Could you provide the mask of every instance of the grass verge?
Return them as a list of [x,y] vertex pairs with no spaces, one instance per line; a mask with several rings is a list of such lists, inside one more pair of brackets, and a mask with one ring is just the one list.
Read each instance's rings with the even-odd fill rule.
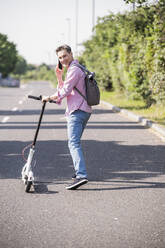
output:
[[109,92],[101,91],[101,99],[110,103],[120,108],[129,110],[130,111],[141,116],[150,120],[164,127],[165,127],[165,106],[161,105],[152,105],[151,107],[147,108],[145,103],[143,101],[137,100],[133,100],[127,99],[122,95],[118,94],[114,92]]

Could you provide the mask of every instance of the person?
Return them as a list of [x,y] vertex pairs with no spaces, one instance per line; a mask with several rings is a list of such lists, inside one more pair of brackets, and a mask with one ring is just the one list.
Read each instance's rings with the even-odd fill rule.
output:
[[[67,45],[64,45],[57,48],[56,52],[59,62],[62,66],[60,70],[59,65],[57,65],[55,70],[58,83],[57,87],[57,91],[53,95],[49,96],[43,96],[41,101],[47,101],[54,100],[58,103],[61,103],[62,99],[66,97],[67,99],[67,107],[66,109],[67,123],[68,145],[73,162],[75,173],[73,177],[73,180],[71,184],[67,185],[66,189],[75,189],[88,182],[87,175],[86,167],[83,153],[81,145],[81,138],[85,127],[91,115],[92,109],[87,103],[87,101],[74,89],[75,85],[84,96],[85,94],[85,73],[78,67],[74,65],[79,63],[73,57],[71,47]],[[63,78],[64,66],[67,71],[64,82]]]

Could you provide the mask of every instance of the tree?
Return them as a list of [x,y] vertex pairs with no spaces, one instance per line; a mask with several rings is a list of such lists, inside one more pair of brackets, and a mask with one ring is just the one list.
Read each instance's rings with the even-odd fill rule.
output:
[[141,5],[141,4],[146,3],[149,1],[147,0],[123,0],[127,3],[137,3]]
[[[160,0],[157,3],[148,5],[146,4],[140,6],[134,11],[116,15],[112,14],[98,19],[98,23],[95,27],[95,33],[90,40],[87,40],[84,44],[84,50],[80,57],[81,61],[85,61],[85,64],[89,70],[96,72],[97,80],[102,88],[106,90],[113,90],[122,93],[130,99],[141,99],[145,101],[147,107],[154,103],[161,103],[165,102],[165,24],[165,0]],[[137,3],[141,1],[133,1]]]
[[36,70],[37,66],[36,66],[32,64],[27,64],[27,71],[31,71]]
[[14,73],[15,74],[21,75],[26,73],[27,69],[27,62],[26,61],[22,56],[18,55],[17,57],[17,61],[15,66]]
[[7,36],[3,34],[0,33],[0,73],[2,73],[2,77],[4,77],[8,76],[8,74],[14,71],[17,60],[17,53],[16,46],[13,42],[9,42]]

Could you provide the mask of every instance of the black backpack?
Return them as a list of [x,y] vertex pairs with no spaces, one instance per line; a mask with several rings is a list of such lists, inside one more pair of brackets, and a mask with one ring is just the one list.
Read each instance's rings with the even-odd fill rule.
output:
[[78,67],[86,74],[85,79],[86,92],[86,96],[85,96],[76,88],[78,87],[74,87],[74,88],[87,102],[89,106],[98,105],[100,102],[100,91],[96,81],[94,77],[95,77],[95,73],[93,72],[88,71],[85,67],[79,64],[75,64],[73,65]]

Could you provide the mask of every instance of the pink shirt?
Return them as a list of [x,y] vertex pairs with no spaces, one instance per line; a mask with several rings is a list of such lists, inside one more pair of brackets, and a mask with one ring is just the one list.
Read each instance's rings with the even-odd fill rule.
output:
[[88,105],[86,101],[74,88],[74,86],[79,89],[82,94],[85,95],[85,83],[84,79],[85,77],[85,73],[79,68],[72,65],[78,63],[78,61],[77,60],[73,60],[70,65],[67,71],[66,78],[62,85],[57,89],[57,93],[60,101],[65,97],[67,97],[67,102],[66,115],[68,115],[75,111],[79,109],[90,113],[92,112],[92,110],[91,106]]

